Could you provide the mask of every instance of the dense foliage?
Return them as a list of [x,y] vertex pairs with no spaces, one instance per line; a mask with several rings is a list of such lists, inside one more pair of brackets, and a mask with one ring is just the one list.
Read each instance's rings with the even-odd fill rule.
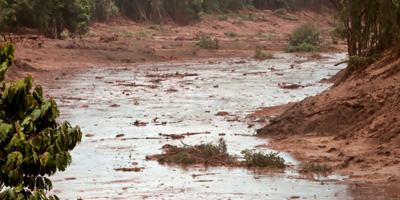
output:
[[61,34],[64,30],[68,31],[70,35],[81,35],[87,33],[86,25],[92,21],[106,21],[110,17],[119,13],[136,21],[143,21],[160,22],[171,19],[177,22],[187,22],[194,19],[200,19],[205,13],[217,13],[236,12],[242,10],[265,9],[269,9],[273,10],[283,8],[289,11],[294,11],[304,6],[321,5],[327,5],[328,0],[53,0],[49,1],[43,0],[0,0],[0,32],[3,36],[7,33],[13,32],[15,27],[22,26],[38,29],[41,34],[51,37],[56,37],[61,38]]
[[268,154],[264,154],[261,152],[255,152],[255,153],[250,150],[247,149],[240,152],[243,154],[246,162],[249,166],[256,167],[264,167],[281,168],[285,168],[285,160],[282,158],[273,153]]
[[392,48],[392,55],[400,56],[400,0],[330,0],[339,11],[335,16],[338,21],[338,26],[334,32],[335,36],[346,39],[348,44],[348,51],[351,58],[350,66],[356,67],[362,65],[364,66],[379,57],[384,51]]
[[13,60],[14,49],[13,45],[4,44],[0,46],[0,85],[0,175],[0,199],[59,199],[55,196],[46,197],[45,191],[52,190],[52,182],[44,176],[51,176],[58,170],[63,172],[71,162],[71,157],[69,153],[81,140],[82,134],[79,127],[72,127],[67,121],[60,125],[56,124],[56,119],[59,115],[56,102],[51,99],[46,101],[43,97],[42,87],[37,85],[33,88],[33,79],[29,74],[24,80],[14,80],[7,83],[4,80],[5,72]]
[[24,26],[38,29],[41,34],[54,37],[56,36],[60,37],[61,33],[66,29],[72,35],[78,34],[79,35],[85,34],[87,31],[86,25],[90,22],[91,16],[91,8],[89,0],[54,0],[50,1],[42,0],[0,0],[0,32],[3,34],[13,32],[13,28],[20,26]]
[[199,18],[205,13],[223,13],[233,11],[259,9],[273,9],[286,8],[293,11],[303,6],[318,5],[323,4],[330,5],[329,0],[115,0],[115,4],[119,9],[121,13],[135,20],[141,20],[160,21],[167,18],[171,18],[176,21],[185,21]]
[[306,23],[297,29],[293,30],[291,34],[288,34],[288,35],[290,42],[285,48],[286,52],[302,51],[306,52],[315,51],[319,50],[319,46],[321,42],[320,37],[319,39],[320,34],[321,33],[316,30],[315,26],[310,23]]

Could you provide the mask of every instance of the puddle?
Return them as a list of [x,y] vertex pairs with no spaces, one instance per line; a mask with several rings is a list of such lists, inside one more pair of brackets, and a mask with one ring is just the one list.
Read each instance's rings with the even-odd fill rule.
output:
[[[82,127],[82,132],[87,135],[72,153],[73,162],[66,172],[60,172],[51,177],[56,194],[63,199],[73,199],[79,197],[86,199],[136,199],[140,198],[161,199],[286,199],[292,197],[299,197],[303,199],[352,199],[353,190],[340,182],[344,177],[336,175],[324,176],[316,175],[305,177],[289,170],[278,173],[269,170],[255,171],[242,168],[205,168],[200,165],[190,168],[173,165],[161,165],[154,161],[146,161],[144,156],[162,153],[160,149],[164,144],[181,145],[181,140],[161,139],[144,139],[157,138],[160,134],[175,134],[205,132],[211,133],[187,136],[182,141],[187,144],[216,142],[222,132],[227,143],[229,153],[239,155],[241,150],[250,149],[267,144],[268,140],[244,135],[252,135],[256,129],[264,125],[256,122],[254,127],[248,129],[250,122],[245,116],[260,107],[273,106],[299,101],[328,89],[332,85],[316,83],[322,79],[333,75],[345,66],[332,66],[346,58],[346,54],[322,55],[335,58],[312,62],[306,62],[290,67],[294,60],[306,59],[287,54],[276,54],[279,59],[263,61],[254,61],[235,59],[179,63],[159,64],[155,63],[126,67],[106,67],[94,68],[84,73],[63,76],[53,83],[51,88],[44,88],[45,92],[54,97],[58,103],[62,115],[60,121],[65,120]],[[279,84],[286,83],[302,85],[306,87],[293,90],[280,88]],[[299,164],[287,153],[281,153],[288,164]],[[114,171],[118,168],[142,168],[131,172]],[[218,112],[228,112],[227,116],[216,116]],[[144,123],[140,126],[133,125],[136,120]],[[270,152],[265,148],[256,148],[265,152]],[[198,76],[181,76],[186,73]],[[227,121],[233,117],[239,121]],[[166,78],[166,74],[177,76]],[[331,179],[338,180],[333,182],[327,181]]]

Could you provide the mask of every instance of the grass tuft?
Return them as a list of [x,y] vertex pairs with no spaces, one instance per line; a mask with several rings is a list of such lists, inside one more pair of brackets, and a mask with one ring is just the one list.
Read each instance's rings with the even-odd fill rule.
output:
[[271,59],[275,56],[274,55],[270,53],[265,53],[261,51],[264,50],[260,47],[257,47],[255,51],[255,53],[254,58],[259,59]]
[[128,31],[123,31],[123,33],[119,34],[119,37],[128,38],[133,38],[134,36],[132,32]]
[[264,154],[260,152],[254,153],[250,150],[246,149],[241,152],[244,156],[247,164],[249,165],[247,166],[258,167],[264,167],[281,168],[285,168],[285,160],[277,155],[272,153],[268,154]]
[[238,35],[233,32],[228,32],[225,34],[229,37],[235,37]]

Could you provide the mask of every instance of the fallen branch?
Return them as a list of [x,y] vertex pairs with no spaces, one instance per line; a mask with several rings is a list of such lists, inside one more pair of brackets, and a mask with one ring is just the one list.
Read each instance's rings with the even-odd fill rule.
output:
[[337,66],[342,64],[347,63],[350,61],[348,60],[346,61],[345,61],[334,64],[334,66]]

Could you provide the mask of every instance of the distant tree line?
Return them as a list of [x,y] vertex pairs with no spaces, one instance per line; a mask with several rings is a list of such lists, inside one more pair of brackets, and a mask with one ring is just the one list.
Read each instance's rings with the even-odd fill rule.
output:
[[155,21],[170,18],[175,21],[190,20],[198,18],[204,13],[224,13],[233,11],[234,12],[239,10],[266,9],[273,9],[286,8],[293,11],[301,7],[321,4],[330,5],[329,0],[114,0],[114,3],[122,14],[134,20],[150,20]]
[[328,0],[49,0],[0,0],[0,31],[4,37],[6,33],[13,32],[13,28],[23,26],[37,29],[40,34],[50,37],[60,37],[61,33],[66,29],[71,34],[81,35],[87,32],[87,24],[91,21],[106,21],[111,17],[117,14],[121,14],[135,21],[142,21],[161,22],[167,19],[171,19],[177,22],[187,22],[191,20],[198,19],[205,13],[218,13],[235,12],[240,10],[269,9],[274,9],[285,8],[290,11],[294,11],[298,8],[306,6],[321,4],[330,4]]

